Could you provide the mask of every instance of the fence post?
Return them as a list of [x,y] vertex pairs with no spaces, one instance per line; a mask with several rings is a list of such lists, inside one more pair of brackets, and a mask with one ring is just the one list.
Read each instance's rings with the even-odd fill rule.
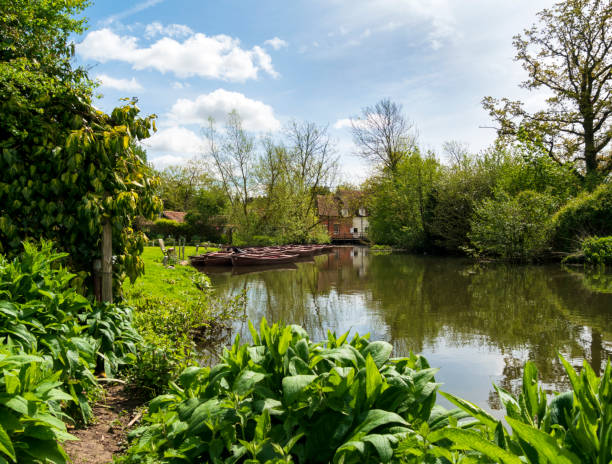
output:
[[102,277],[102,285],[101,300],[104,302],[108,302],[112,303],[113,299],[112,286],[112,227],[110,221],[106,220],[103,224],[102,247],[102,267],[101,271]]

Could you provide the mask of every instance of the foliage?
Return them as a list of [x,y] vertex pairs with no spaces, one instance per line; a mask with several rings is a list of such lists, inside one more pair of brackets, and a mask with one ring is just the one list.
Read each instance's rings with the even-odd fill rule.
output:
[[612,236],[606,237],[590,237],[583,240],[581,246],[586,262],[593,264],[612,264]]
[[152,226],[145,227],[145,232],[152,235],[159,234],[163,235],[184,236],[189,240],[193,240],[197,236],[206,240],[218,241],[224,225],[223,215],[227,207],[227,200],[224,192],[216,180],[210,176],[208,166],[200,160],[191,160],[184,166],[171,166],[157,173],[160,179],[156,192],[163,201],[165,209],[187,212],[184,223],[178,231],[159,230],[164,229],[163,224],[156,224]]
[[73,402],[73,397],[62,390],[61,372],[53,370],[51,361],[40,356],[28,354],[12,344],[1,344],[0,349],[0,367],[3,371],[0,375],[0,462],[7,463],[32,464],[44,462],[51,462],[55,464],[63,464],[68,462],[68,457],[60,445],[63,441],[77,439],[68,433],[63,421],[68,418],[61,412],[62,404]]
[[571,251],[578,248],[580,239],[590,236],[607,236],[612,235],[612,183],[605,183],[596,188],[592,193],[584,192],[569,202],[559,210],[553,219],[554,232],[553,237],[553,243],[556,249],[564,251]]
[[116,374],[118,369],[131,362],[140,339],[131,326],[131,313],[129,309],[109,305],[94,307],[70,285],[77,283],[75,276],[57,263],[67,255],[55,252],[49,242],[43,242],[40,247],[24,242],[24,253],[10,261],[0,255],[0,337],[7,338],[28,353],[38,352],[53,368],[54,372],[61,372],[59,378],[64,384],[80,411],[82,420],[86,422],[91,419],[91,411],[87,398],[98,390],[98,385],[93,373],[98,365],[110,376]]
[[595,181],[605,177],[612,168],[606,149],[610,140],[610,130],[612,75],[608,72],[612,63],[610,48],[612,9],[610,2],[601,2],[597,0],[567,0],[555,4],[549,9],[545,9],[538,13],[538,23],[514,38],[517,61],[521,62],[529,76],[522,86],[530,90],[542,89],[550,93],[545,108],[533,113],[527,112],[520,101],[498,100],[488,97],[483,101],[485,107],[500,126],[497,131],[501,137],[515,137],[524,131],[531,140],[540,140],[554,162],[574,167],[577,175],[588,177]]
[[125,284],[124,289],[127,300],[134,309],[134,324],[143,339],[138,351],[136,360],[129,368],[127,373],[131,387],[151,397],[166,391],[169,382],[175,380],[185,367],[197,364],[207,357],[201,350],[216,342],[221,343],[224,328],[243,310],[244,299],[242,295],[228,301],[220,300],[214,296],[208,277],[189,266],[164,267],[161,263],[161,251],[154,247],[146,247],[143,256],[146,267],[146,274],[133,284]]
[[435,368],[431,370],[422,356],[390,360],[391,346],[385,342],[371,342],[365,337],[356,336],[347,343],[348,333],[338,338],[330,333],[326,342],[316,344],[311,342],[302,328],[295,326],[268,325],[263,319],[259,333],[250,325],[254,345],[240,344],[239,337],[214,368],[191,367],[184,371],[170,393],[156,398],[151,404],[145,425],[132,433],[136,440],[122,462],[294,462],[388,462],[392,458],[393,448],[415,428],[443,424],[448,415],[436,408],[433,414],[437,385],[434,381]]
[[135,101],[114,109],[110,115],[97,110],[92,103],[92,85],[84,70],[71,68],[72,47],[68,44],[69,34],[82,32],[82,22],[71,15],[81,10],[87,2],[66,0],[31,2],[20,0],[7,3],[3,11],[2,50],[0,60],[0,201],[3,206],[0,218],[0,252],[14,256],[20,252],[22,240],[46,238],[55,240],[61,249],[70,253],[71,266],[77,270],[91,271],[94,259],[99,258],[102,223],[107,220],[112,221],[116,279],[135,278],[142,272],[142,263],[138,257],[143,245],[142,235],[133,231],[131,223],[136,214],[152,218],[161,205],[153,194],[155,180],[149,178],[146,163],[133,151],[134,141],[147,138],[154,127],[152,117],[140,118]]
[[522,390],[518,398],[496,386],[497,392],[507,412],[506,420],[514,432],[511,436],[501,423],[476,406],[447,393],[442,393],[446,398],[480,422],[480,434],[459,433],[451,429],[440,431],[436,438],[451,440],[456,446],[478,452],[494,462],[515,463],[527,462],[531,464],[548,463],[570,464],[589,463],[597,464],[610,462],[612,458],[612,367],[609,361],[601,378],[597,376],[586,360],[579,376],[570,364],[560,356],[573,390],[556,396],[549,400],[537,381],[537,370],[531,362],[526,363],[523,375]]
[[481,255],[491,256],[514,261],[528,261],[538,257],[544,252],[549,242],[551,222],[551,216],[556,208],[554,201],[550,196],[534,192],[526,189],[513,198],[505,193],[498,193],[493,199],[485,199],[481,204],[477,206],[471,221],[471,230],[468,236],[477,253]]
[[331,140],[326,128],[312,123],[299,123],[294,121],[288,124],[285,131],[287,143],[275,141],[269,136],[257,143],[254,137],[243,128],[240,116],[234,111],[228,115],[223,136],[216,144],[217,133],[212,121],[206,135],[210,142],[209,149],[228,204],[228,220],[232,225],[232,243],[236,245],[259,243],[255,236],[272,237],[269,243],[304,243],[323,239],[320,230],[315,231],[317,223],[316,200],[317,194],[327,185],[333,183],[337,168],[337,161]]
[[149,238],[160,236],[163,238],[170,236],[177,238],[182,237],[186,237],[188,234],[188,226],[187,224],[168,219],[161,218],[155,220],[152,225],[144,227],[143,229]]
[[427,196],[423,215],[425,220],[427,236],[426,241],[429,247],[434,247],[452,253],[457,253],[470,243],[467,235],[470,230],[470,220],[477,204],[484,199],[492,196],[497,181],[506,159],[506,154],[497,150],[490,150],[479,156],[466,156],[450,166],[441,170],[441,174]]
[[440,164],[431,154],[422,155],[417,148],[411,153],[404,153],[402,158],[397,164],[393,173],[384,174],[379,177],[372,179],[368,191],[368,208],[370,212],[369,223],[369,237],[377,243],[397,245],[406,248],[419,250],[425,247],[426,232],[425,209],[427,198],[431,193],[435,183],[440,174]]

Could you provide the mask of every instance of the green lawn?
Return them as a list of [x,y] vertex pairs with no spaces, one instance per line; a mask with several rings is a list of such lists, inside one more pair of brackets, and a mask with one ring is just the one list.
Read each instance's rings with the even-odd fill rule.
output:
[[[192,298],[196,298],[201,295],[201,291],[195,285],[193,279],[203,275],[191,266],[178,264],[173,267],[164,267],[162,263],[163,255],[159,247],[145,247],[142,255],[145,265],[145,273],[133,284],[128,281],[123,284],[123,289],[128,300],[159,297],[182,300]],[[185,250],[185,257],[195,254],[195,247],[187,246]],[[198,253],[218,250],[212,248],[208,249],[199,248]]]

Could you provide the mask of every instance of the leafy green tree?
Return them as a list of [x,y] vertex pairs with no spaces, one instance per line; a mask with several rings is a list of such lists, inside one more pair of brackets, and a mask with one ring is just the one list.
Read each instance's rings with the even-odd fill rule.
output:
[[371,180],[368,189],[370,215],[369,222],[369,236],[377,243],[397,245],[413,249],[421,249],[425,246],[426,230],[428,226],[426,219],[426,202],[440,173],[440,164],[432,154],[423,155],[416,149],[409,154],[404,155],[396,167],[393,175],[382,175]]
[[528,261],[538,257],[544,252],[548,245],[552,224],[551,217],[557,206],[551,196],[526,190],[513,197],[503,192],[498,193],[494,198],[488,198],[476,207],[471,223],[471,230],[468,236],[479,254],[487,255],[515,261]]
[[80,0],[44,0],[33,2],[19,0],[14,2],[3,2],[1,19],[0,88],[0,251],[12,255],[20,251],[22,240],[45,238],[53,239],[61,249],[70,253],[72,266],[78,270],[91,271],[93,261],[100,256],[102,223],[110,221],[113,228],[113,253],[116,257],[114,269],[119,280],[128,276],[134,280],[144,269],[139,257],[144,241],[143,236],[131,228],[133,218],[139,215],[152,218],[161,206],[153,191],[156,180],[149,177],[147,165],[134,151],[135,141],[147,138],[154,127],[153,117],[141,118],[135,100],[104,114],[92,105],[93,85],[84,70],[71,67],[72,45],[68,41],[70,34],[83,32],[83,20],[73,19],[88,3]]
[[528,78],[521,86],[530,90],[542,89],[551,94],[544,109],[531,113],[526,110],[521,102],[487,97],[483,100],[484,106],[499,125],[498,130],[500,135],[514,137],[523,132],[533,140],[539,140],[546,148],[550,157],[560,164],[569,164],[575,167],[576,174],[581,177],[603,178],[612,171],[612,159],[606,150],[612,137],[612,32],[612,5],[611,1],[589,0],[566,0],[555,4],[551,9],[545,9],[538,14],[539,24],[533,26],[514,38],[514,45],[517,51],[516,57],[528,74]]

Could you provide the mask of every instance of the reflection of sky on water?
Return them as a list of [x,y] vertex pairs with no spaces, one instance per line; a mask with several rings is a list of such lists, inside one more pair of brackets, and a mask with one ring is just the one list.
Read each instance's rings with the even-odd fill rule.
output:
[[[247,302],[246,314],[257,326],[263,316],[271,322],[281,321],[302,325],[316,342],[325,338],[328,330],[335,332],[370,333],[372,339],[382,339],[394,344],[394,356],[406,356],[411,350],[424,355],[432,367],[440,368],[436,380],[444,384],[441,389],[462,397],[492,411],[498,417],[502,416],[492,383],[517,393],[524,362],[529,359],[534,361],[540,371],[545,390],[565,390],[567,386],[563,370],[555,354],[561,351],[576,367],[585,359],[599,365],[612,353],[612,294],[599,292],[598,285],[608,288],[612,275],[590,275],[564,271],[558,266],[501,266],[481,267],[461,260],[449,258],[426,258],[407,255],[371,255],[366,248],[337,248],[331,255],[317,256],[315,262],[297,263],[297,269],[271,270],[235,275],[230,272],[210,275],[219,295],[230,295],[246,290]],[[246,323],[237,322],[235,328],[246,341],[251,339]],[[449,406],[442,398],[442,405]]]

